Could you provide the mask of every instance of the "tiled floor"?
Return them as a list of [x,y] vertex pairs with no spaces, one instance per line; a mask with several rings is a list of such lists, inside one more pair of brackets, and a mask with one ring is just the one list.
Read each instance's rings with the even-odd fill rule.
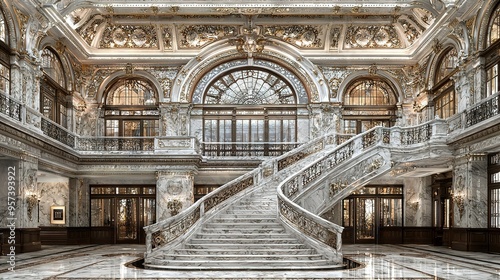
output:
[[330,271],[191,271],[170,271],[148,270],[134,267],[131,263],[142,258],[145,249],[143,245],[88,245],[84,246],[44,246],[41,251],[16,255],[14,272],[8,270],[10,265],[6,256],[0,257],[0,279],[111,279],[195,279],[199,280],[218,279],[309,279],[429,279],[476,279],[481,280],[500,279],[500,254],[492,254],[456,251],[445,248],[422,245],[344,245],[344,256],[362,263],[361,267],[346,270]]

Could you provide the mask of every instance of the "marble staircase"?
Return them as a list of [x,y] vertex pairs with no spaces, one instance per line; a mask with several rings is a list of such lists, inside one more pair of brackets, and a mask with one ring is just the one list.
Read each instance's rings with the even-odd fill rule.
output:
[[[276,187],[285,175],[281,176],[277,175],[263,183],[253,191],[237,201],[231,203],[231,205],[203,223],[196,232],[174,249],[166,249],[155,252],[155,257],[150,257],[146,267],[156,269],[185,270],[288,270],[339,269],[344,268],[344,264],[333,261],[305,243],[288,231],[279,220],[277,216],[277,204]],[[290,167],[288,172],[294,172],[303,167],[307,161],[303,161]],[[309,156],[315,158],[321,157],[322,153]]]
[[447,124],[438,119],[418,126],[406,128],[388,128],[378,127],[348,139],[338,135],[334,135],[310,141],[297,149],[280,157],[263,162],[260,167],[231,181],[201,199],[187,209],[175,216],[145,228],[147,235],[144,267],[152,269],[193,270],[292,270],[341,269],[345,267],[342,252],[342,227],[322,218],[325,213],[352,192],[364,186],[374,179],[402,166],[405,172],[408,163],[433,165],[441,163],[451,154],[446,143]]

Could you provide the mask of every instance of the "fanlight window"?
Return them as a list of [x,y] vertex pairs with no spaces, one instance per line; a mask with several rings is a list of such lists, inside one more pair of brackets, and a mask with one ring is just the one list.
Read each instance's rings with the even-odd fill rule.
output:
[[144,80],[133,78],[128,79],[123,79],[118,81],[111,86],[106,98],[105,114],[106,126],[105,136],[157,136],[159,133],[159,116],[157,96],[156,90],[152,87],[150,83]]
[[500,37],[500,6],[498,6],[492,15],[492,16],[490,20],[488,31],[489,29],[489,34],[487,43],[487,47],[491,45],[497,41]]
[[395,121],[396,111],[396,105],[397,101],[395,92],[390,84],[380,79],[367,78],[363,78],[354,82],[348,87],[344,97],[344,133],[351,134],[357,134],[368,130],[376,126],[380,126],[389,127],[393,125]]
[[42,52],[42,65],[44,73],[57,83],[63,88],[66,88],[65,83],[64,73],[62,65],[59,59],[56,54],[52,51],[46,48]]
[[288,83],[283,80],[272,73],[266,71],[255,69],[244,69],[229,73],[221,77],[209,87],[205,95],[205,104],[234,104],[247,105],[270,104],[296,104],[294,92]]
[[296,94],[292,86],[284,79],[278,75],[266,70],[254,68],[245,68],[221,75],[207,89],[204,94],[203,139],[204,154],[210,156],[278,156],[297,146],[297,121]]
[[392,105],[396,104],[394,96],[394,92],[390,86],[386,83],[382,81],[374,80],[361,80],[352,85],[345,96],[344,105],[374,106],[381,105]]
[[118,82],[113,89],[108,95],[106,101],[106,105],[134,105],[145,106],[156,105],[157,103],[155,92],[151,86],[146,81],[134,79],[129,79]]

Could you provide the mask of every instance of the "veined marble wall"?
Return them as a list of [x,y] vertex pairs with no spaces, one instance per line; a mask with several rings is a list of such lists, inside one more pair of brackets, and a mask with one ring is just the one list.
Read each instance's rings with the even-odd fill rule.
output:
[[[39,199],[40,199],[39,206],[39,226],[68,226],[69,200],[69,178],[51,179],[48,181],[44,181],[42,176],[38,181]],[[64,225],[54,225],[50,223],[50,216],[51,206],[65,206],[66,211],[65,212],[66,218],[65,216],[66,224]]]
[[486,228],[488,223],[487,219],[488,215],[488,191],[487,168],[487,155],[467,155],[458,159],[453,171],[453,214],[454,227],[461,228]]
[[404,195],[405,201],[404,203],[405,207],[404,211],[405,215],[405,226],[414,227],[428,227],[432,226],[432,190],[431,186],[432,182],[432,178],[429,176],[426,177],[418,178],[404,178]]

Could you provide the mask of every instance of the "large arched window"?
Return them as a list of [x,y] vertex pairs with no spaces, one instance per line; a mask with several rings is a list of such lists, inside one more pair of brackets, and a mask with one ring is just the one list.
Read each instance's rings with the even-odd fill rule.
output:
[[395,92],[391,85],[383,80],[366,77],[358,79],[350,84],[347,88],[343,101],[344,133],[353,134],[357,134],[365,131],[377,126],[391,127],[395,122],[396,114],[396,105],[397,101]]
[[1,10],[0,11],[0,93],[6,95],[10,95],[10,52],[8,44],[7,31],[7,27],[5,19]]
[[148,81],[138,78],[125,78],[117,81],[111,85],[107,91],[105,102],[105,136],[157,136],[159,133],[158,95],[155,89]]
[[483,97],[487,97],[498,92],[500,89],[499,66],[500,62],[500,57],[498,54],[498,50],[500,47],[500,6],[497,6],[490,19],[488,27],[488,34],[487,39],[486,50],[484,55],[486,62],[487,82],[486,91]]
[[456,48],[449,48],[443,52],[437,65],[437,70],[434,79],[435,85],[432,90],[434,103],[435,115],[443,119],[453,116],[457,111],[457,107],[458,105],[456,97],[455,86],[451,76],[456,72],[458,63],[458,54]]
[[8,44],[7,38],[8,39],[7,27],[6,23],[5,18],[2,11],[0,9],[0,41],[1,41],[6,44]]
[[203,138],[206,155],[236,156],[256,156],[278,155],[294,147],[297,140],[297,121],[296,94],[293,88],[284,78],[266,69],[249,67],[222,74],[210,84],[204,94],[203,116],[204,132]]
[[53,121],[67,128],[68,116],[68,109],[71,108],[71,99],[67,97],[70,95],[66,87],[66,83],[62,64],[56,52],[46,47],[42,52],[42,68],[44,75],[40,85],[40,110],[43,115]]

